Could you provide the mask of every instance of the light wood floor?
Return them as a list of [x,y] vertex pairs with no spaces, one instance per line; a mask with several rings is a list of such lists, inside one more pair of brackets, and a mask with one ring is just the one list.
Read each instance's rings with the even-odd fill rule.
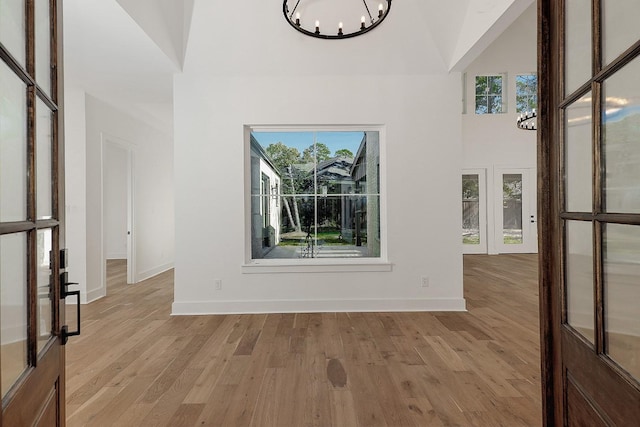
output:
[[109,296],[83,308],[83,336],[72,338],[67,347],[67,410],[69,426],[196,426],[483,426],[541,426],[537,280],[535,255],[511,255],[497,256],[465,255],[464,272],[468,313],[342,313],[243,315],[170,317],[173,286],[172,271],[134,286],[110,283]]

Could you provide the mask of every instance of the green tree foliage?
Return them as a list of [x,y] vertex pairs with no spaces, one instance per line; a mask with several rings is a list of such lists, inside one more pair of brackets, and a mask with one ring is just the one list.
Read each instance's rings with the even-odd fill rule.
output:
[[[291,230],[301,232],[305,225],[313,223],[313,198],[297,196],[301,194],[314,193],[314,176],[313,171],[306,168],[301,164],[314,162],[314,155],[317,163],[331,158],[331,150],[323,143],[317,143],[306,148],[301,155],[297,148],[288,146],[280,142],[266,146],[265,151],[279,171],[282,178],[281,185],[282,200],[287,222],[283,226],[283,230],[287,231]],[[336,156],[353,157],[353,153],[347,149],[336,150]]]
[[503,199],[505,200],[509,199],[522,200],[522,179],[512,175],[506,175],[503,184]]
[[472,178],[468,175],[463,175],[462,184],[462,195],[463,199],[478,199],[479,195],[478,180]]
[[294,164],[300,162],[300,153],[296,148],[287,146],[281,142],[277,142],[276,144],[270,144],[265,150],[281,174],[286,174],[289,167]]
[[340,149],[335,152],[335,156],[349,157],[352,158],[354,157],[353,153],[350,150],[346,149]]
[[537,107],[537,75],[518,75],[516,78],[516,112],[527,112],[531,111]]
[[475,94],[476,102],[475,107],[476,114],[494,114],[502,112],[502,76],[496,75],[491,76],[476,76]]
[[302,154],[302,162],[314,162],[314,155],[317,163],[326,160],[328,160],[331,156],[331,151],[324,143],[318,142],[314,145],[312,145],[305,149]]

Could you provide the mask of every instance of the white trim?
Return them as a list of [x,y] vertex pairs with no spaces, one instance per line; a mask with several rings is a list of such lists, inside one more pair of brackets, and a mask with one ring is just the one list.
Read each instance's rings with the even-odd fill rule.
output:
[[380,131],[384,129],[386,125],[380,124],[345,125],[343,124],[336,125],[326,124],[318,124],[314,125],[310,124],[292,125],[279,125],[257,124],[246,124],[245,127],[250,133],[251,131],[258,132],[312,132],[317,131],[328,132],[333,131],[337,132],[348,131]]
[[209,301],[176,302],[172,303],[172,315],[240,314],[279,313],[347,312],[394,312],[437,311],[466,311],[466,304],[464,298],[442,298],[424,299],[415,298],[411,299],[370,299],[348,300],[295,300]]
[[173,262],[167,263],[145,271],[138,274],[136,278],[136,283],[153,277],[159,274],[174,268],[174,264]]
[[[387,205],[386,162],[386,126],[381,124],[351,125],[308,125],[259,125],[245,124],[243,128],[244,158],[244,256],[245,262],[241,267],[243,273],[302,272],[361,271],[391,271],[391,264],[388,260]],[[259,132],[314,132],[367,131],[378,132],[379,168],[379,193],[380,251],[380,256],[376,258],[370,258],[365,261],[360,259],[346,258],[339,261],[333,260],[329,261],[318,259],[288,259],[254,260],[251,256],[251,217],[250,213],[251,199],[251,152],[250,135],[252,131]]]
[[118,260],[127,259],[127,254],[125,253],[111,253],[106,255],[106,259],[109,260]]
[[[315,273],[338,272],[391,272],[393,264],[382,262],[376,262],[364,263],[356,262],[346,259],[344,263],[337,263],[334,261],[330,263],[322,263],[320,258],[317,263],[312,263],[306,260],[301,260],[301,263],[295,263],[287,264],[287,259],[267,261],[282,261],[278,263],[271,262],[269,263],[255,263],[241,265],[242,274],[271,273]],[[302,264],[303,261],[308,263]]]
[[86,292],[86,299],[87,300],[82,303],[85,304],[90,303],[106,296],[106,289],[107,288],[104,287],[89,291]]

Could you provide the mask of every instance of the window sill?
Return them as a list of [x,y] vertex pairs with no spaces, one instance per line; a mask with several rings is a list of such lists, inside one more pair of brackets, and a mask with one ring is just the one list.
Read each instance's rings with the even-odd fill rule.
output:
[[324,273],[347,272],[387,272],[392,271],[392,263],[381,261],[360,262],[356,263],[352,262],[346,263],[315,261],[317,262],[293,263],[280,262],[276,263],[262,262],[255,262],[242,265],[241,270],[243,274],[289,273]]

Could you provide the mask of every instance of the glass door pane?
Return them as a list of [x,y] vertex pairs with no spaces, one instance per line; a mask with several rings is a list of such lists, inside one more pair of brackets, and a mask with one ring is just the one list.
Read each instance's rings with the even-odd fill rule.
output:
[[37,219],[48,219],[52,218],[52,113],[45,103],[38,99],[36,106],[36,148],[37,178]]
[[494,194],[493,231],[495,249],[496,253],[537,253],[537,231],[536,208],[537,204],[536,179],[536,168],[506,168],[504,169],[495,169],[494,176]]
[[50,258],[52,247],[52,229],[42,229],[37,232],[37,312],[37,349],[39,353],[52,335],[53,307],[53,301]]
[[16,0],[0,0],[0,39],[3,45],[16,60],[24,67],[26,63],[26,43],[25,39],[26,35],[25,26],[25,6],[24,1]]
[[568,221],[565,223],[566,243],[566,257],[565,262],[566,276],[565,281],[566,321],[570,325],[590,342],[594,344],[594,328],[595,324],[594,315],[594,291],[592,222]]
[[35,0],[35,48],[36,82],[49,96],[51,93],[51,36],[50,13],[50,6],[48,0]]
[[486,169],[463,169],[461,198],[462,210],[462,234],[461,238],[463,245],[463,253],[488,253],[487,210]]
[[603,65],[607,65],[637,41],[640,37],[640,27],[638,24],[638,16],[640,16],[640,3],[636,0],[603,0],[602,3],[603,61]]
[[462,242],[466,245],[480,245],[480,211],[479,178],[479,174],[466,174],[462,176]]
[[604,264],[605,330],[606,353],[623,368],[640,381],[640,311],[637,306],[640,299],[640,283],[638,279],[640,275],[640,226],[613,224],[606,224],[604,235]]
[[565,0],[565,94],[570,94],[591,78],[592,72],[592,57],[591,50],[592,45],[591,18],[591,0]]
[[605,109],[603,121],[604,158],[606,175],[605,186],[605,204],[607,212],[628,213],[640,213],[640,144],[640,84],[637,78],[640,73],[640,57],[631,62],[606,80],[603,84],[603,90]]
[[0,150],[2,154],[0,158],[0,222],[18,221],[27,220],[27,128],[26,85],[0,60]]
[[27,234],[23,233],[0,235],[0,333],[1,352],[0,357],[1,375],[1,392],[3,398],[27,367],[28,363],[27,350],[27,327],[28,315],[27,292]]
[[502,188],[503,212],[502,211],[503,225],[502,234],[504,244],[523,244],[523,218],[522,199],[523,179],[522,174],[503,174]]
[[592,183],[593,179],[592,154],[592,95],[590,91],[565,109],[565,196],[566,210],[570,212],[592,212]]

